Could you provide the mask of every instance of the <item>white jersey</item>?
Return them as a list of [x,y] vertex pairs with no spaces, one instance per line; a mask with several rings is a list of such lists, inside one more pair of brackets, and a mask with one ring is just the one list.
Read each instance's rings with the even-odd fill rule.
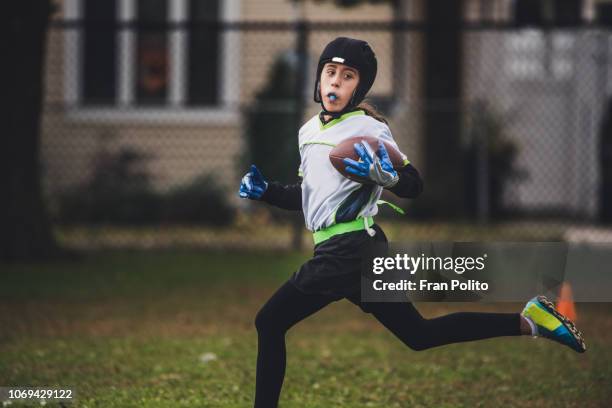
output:
[[[317,114],[302,126],[299,132],[299,148],[301,159],[299,174],[302,178],[302,205],[306,227],[311,231],[317,231],[337,223],[351,221],[359,217],[375,216],[378,211],[377,202],[381,195],[383,188],[377,185],[357,183],[345,177],[333,167],[329,158],[330,151],[343,140],[356,136],[372,136],[383,140],[398,148],[387,125],[365,114],[363,110],[347,113],[323,125]],[[407,158],[402,154],[405,163],[408,163]]]

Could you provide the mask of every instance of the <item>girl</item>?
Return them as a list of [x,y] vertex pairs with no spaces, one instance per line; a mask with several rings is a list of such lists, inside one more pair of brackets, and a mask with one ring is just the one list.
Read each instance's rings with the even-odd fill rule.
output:
[[286,283],[279,288],[258,313],[255,320],[258,336],[255,408],[277,407],[284,376],[286,362],[285,335],[289,328],[332,302],[346,298],[366,312],[370,313],[406,345],[417,351],[452,343],[502,336],[539,335],[560,342],[579,352],[586,351],[581,334],[570,321],[555,311],[554,306],[542,296],[530,300],[521,313],[455,313],[432,319],[424,319],[411,303],[362,302],[360,295],[361,263],[363,254],[377,244],[386,246],[387,240],[381,228],[372,221],[377,212],[377,201],[384,187],[400,197],[415,198],[422,192],[423,184],[418,172],[404,156],[405,167],[395,171],[381,142],[375,154],[366,146],[354,144],[361,161],[345,159],[346,170],[372,182],[361,184],[342,176],[331,164],[327,155],[334,145],[349,137],[367,135],[376,137],[397,147],[385,120],[363,100],[373,83],[377,72],[376,56],[365,41],[341,37],[328,44],[320,57],[315,81],[314,100],[321,104],[322,110],[299,129],[300,169],[301,184],[285,185],[272,181],[268,182],[254,165],[242,180],[239,193],[242,198],[260,200],[285,209],[303,211],[307,228],[314,234],[314,256],[298,269]]

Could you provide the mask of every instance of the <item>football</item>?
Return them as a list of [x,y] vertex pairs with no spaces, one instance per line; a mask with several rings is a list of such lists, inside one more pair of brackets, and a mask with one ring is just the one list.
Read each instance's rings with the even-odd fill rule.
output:
[[[359,157],[354,148],[354,143],[360,143],[363,139],[368,143],[375,153],[378,149],[378,139],[371,136],[357,136],[346,139],[332,149],[329,154],[329,158],[333,166],[344,176],[354,181],[365,183],[369,182],[355,175],[346,172],[345,169],[346,166],[343,161],[344,158],[350,158],[356,161],[359,161]],[[394,168],[398,169],[404,166],[402,155],[397,149],[387,142],[383,141],[384,144]]]

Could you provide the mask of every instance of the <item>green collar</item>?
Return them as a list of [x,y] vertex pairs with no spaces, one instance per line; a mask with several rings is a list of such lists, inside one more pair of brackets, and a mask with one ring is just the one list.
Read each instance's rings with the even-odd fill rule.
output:
[[321,120],[320,113],[323,111],[320,111],[318,116],[320,128],[320,130],[324,130],[329,128],[338,123],[350,117],[360,115],[365,115],[365,112],[362,110],[358,110],[350,112],[344,114],[337,118],[332,120],[326,124],[324,124]]

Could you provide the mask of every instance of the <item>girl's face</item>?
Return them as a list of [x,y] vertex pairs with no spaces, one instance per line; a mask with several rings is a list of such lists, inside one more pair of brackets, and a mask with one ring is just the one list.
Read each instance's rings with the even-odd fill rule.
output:
[[[326,110],[330,112],[337,112],[342,110],[351,99],[359,81],[359,74],[357,70],[343,64],[335,63],[326,63],[322,71],[320,81],[320,88],[322,100]],[[336,97],[329,97],[334,94]]]

